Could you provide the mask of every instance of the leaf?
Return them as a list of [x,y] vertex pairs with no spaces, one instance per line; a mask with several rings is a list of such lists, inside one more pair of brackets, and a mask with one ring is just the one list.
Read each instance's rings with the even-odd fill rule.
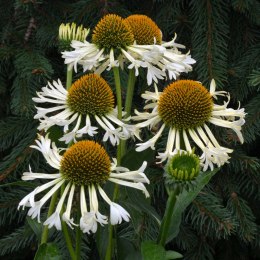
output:
[[160,226],[161,223],[161,218],[154,208],[150,204],[150,199],[145,198],[144,194],[138,190],[130,189],[126,189],[128,197],[127,198],[124,203],[126,205],[133,208],[139,212],[144,212],[153,217]]
[[143,259],[140,252],[136,251],[132,252],[129,254],[127,256],[124,260],[134,260],[132,259],[139,260],[143,260]]
[[184,256],[179,253],[175,251],[166,251],[166,259],[172,260],[173,259],[178,259],[183,257]]
[[106,225],[103,227],[100,226],[95,234],[97,247],[100,258],[101,259],[105,259],[107,249],[108,245],[109,229],[109,225]]
[[35,256],[34,260],[61,260],[62,258],[58,248],[56,244],[52,243],[47,243],[40,245],[40,246],[37,251]]
[[42,234],[42,224],[37,222],[36,219],[33,219],[29,217],[26,217],[26,220],[32,230],[37,237],[37,238],[39,242]]
[[146,149],[145,151],[139,152],[135,151],[135,149],[132,149],[128,151],[127,152],[123,157],[122,160],[122,166],[126,167],[131,170],[136,170],[141,166],[144,161],[150,162],[154,160],[155,151],[151,149]]
[[196,197],[203,188],[207,185],[210,180],[215,174],[219,169],[214,169],[213,171],[209,171],[201,173],[197,178],[193,189],[193,190],[186,191],[188,190],[183,190],[177,197],[172,216],[171,221],[171,225],[168,231],[168,236],[166,242],[170,241],[177,236],[179,232],[179,228],[181,221],[181,217],[183,212]]
[[151,241],[144,241],[141,246],[141,251],[143,258],[143,260],[166,260],[166,252],[164,248],[160,245],[157,245],[155,242]]
[[[128,259],[126,258],[133,259],[137,260],[136,256],[135,258],[129,258],[129,256],[132,256],[137,254],[138,253],[132,243],[128,240],[124,238],[118,237],[117,240],[117,258],[120,259]],[[139,259],[141,260],[141,258]]]

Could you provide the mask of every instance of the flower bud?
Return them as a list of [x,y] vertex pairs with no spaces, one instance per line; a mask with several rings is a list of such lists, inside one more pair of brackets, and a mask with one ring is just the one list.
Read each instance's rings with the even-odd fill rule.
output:
[[83,42],[86,38],[89,32],[89,29],[83,28],[83,26],[82,25],[78,26],[74,23],[70,23],[64,24],[62,23],[59,28],[59,43],[61,51],[69,50],[70,49],[70,45],[72,40],[75,40]]
[[191,153],[187,152],[178,152],[178,153],[169,159],[165,167],[165,171],[166,183],[170,186],[175,186],[173,187],[179,186],[183,187],[184,186],[189,186],[193,180],[197,177],[200,171],[200,161],[199,157],[192,152]]

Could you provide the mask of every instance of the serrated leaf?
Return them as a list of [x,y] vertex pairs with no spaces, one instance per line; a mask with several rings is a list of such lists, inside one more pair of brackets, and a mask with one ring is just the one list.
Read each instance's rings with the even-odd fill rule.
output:
[[168,231],[168,236],[166,240],[167,243],[177,236],[179,232],[179,228],[181,221],[181,217],[183,212],[196,197],[203,188],[207,185],[210,180],[215,174],[219,169],[214,169],[213,171],[209,171],[201,173],[197,178],[193,190],[187,191],[188,190],[183,190],[177,197],[176,202],[174,206],[173,212],[171,220],[171,225]]
[[143,258],[143,260],[166,260],[166,252],[164,248],[160,245],[159,245],[152,241],[144,241],[141,246],[141,251]]
[[56,244],[52,243],[47,243],[40,245],[40,246],[37,251],[35,256],[34,260],[62,260],[62,258],[58,248]]

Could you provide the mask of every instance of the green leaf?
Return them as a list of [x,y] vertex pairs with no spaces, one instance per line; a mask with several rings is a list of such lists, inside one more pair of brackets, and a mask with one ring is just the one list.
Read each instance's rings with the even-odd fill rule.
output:
[[150,205],[150,199],[145,198],[144,194],[138,190],[130,189],[126,189],[128,197],[125,199],[124,204],[138,211],[140,215],[140,212],[144,212],[148,214],[154,218],[158,224],[159,226],[161,223],[161,218],[154,208]]
[[152,241],[144,241],[141,246],[141,251],[143,258],[143,260],[166,260],[166,252],[164,248],[160,245],[159,245]]
[[108,245],[109,229],[109,225],[106,225],[103,227],[100,226],[95,234],[97,247],[100,258],[101,259],[105,259],[107,249]]
[[166,251],[166,259],[172,260],[173,259],[178,259],[183,257],[184,256],[179,253],[175,251]]
[[56,244],[52,243],[47,243],[40,245],[40,246],[37,251],[35,256],[34,260],[61,260],[62,258],[58,248]]
[[135,151],[135,149],[131,149],[123,156],[122,161],[122,166],[126,167],[131,170],[136,170],[141,166],[144,161],[150,162],[154,160],[155,152],[155,151],[149,148],[144,151],[140,152]]
[[26,217],[26,220],[30,227],[37,237],[37,238],[39,242],[41,237],[42,231],[43,228],[41,223],[38,223],[36,219],[33,219],[29,217]]
[[[135,248],[133,244],[128,240],[124,238],[120,237],[118,237],[117,240],[117,258],[120,259],[128,259],[126,258],[132,259],[128,257],[130,256],[128,255],[132,256],[138,253]],[[136,258],[131,258],[134,259],[136,260]],[[141,260],[141,258],[139,259]]]
[[129,252],[131,253],[127,255],[127,257],[123,260],[134,260],[132,259],[139,260],[143,260],[143,259],[140,252],[139,251],[135,251],[133,252]]
[[188,190],[183,190],[177,197],[172,216],[171,220],[171,224],[169,229],[168,232],[168,236],[166,242],[170,241],[177,236],[179,232],[179,228],[181,221],[181,217],[183,212],[196,197],[203,188],[207,185],[210,180],[215,174],[219,169],[214,169],[213,171],[209,171],[200,173],[197,178],[193,189],[193,190],[186,191]]

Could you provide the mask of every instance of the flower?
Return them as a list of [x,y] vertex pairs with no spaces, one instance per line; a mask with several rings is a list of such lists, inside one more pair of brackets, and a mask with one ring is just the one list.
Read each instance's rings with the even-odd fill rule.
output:
[[[65,134],[60,140],[68,143],[72,141],[76,142],[76,138],[82,137],[83,134],[87,134],[90,136],[94,136],[97,132],[97,128],[91,124],[91,120],[95,120],[98,124],[105,132],[103,137],[103,141],[107,141],[109,139],[112,144],[115,145],[119,143],[119,139],[126,139],[133,135],[139,136],[137,131],[131,126],[124,123],[117,118],[117,109],[114,108],[114,96],[112,90],[105,80],[96,74],[88,74],[83,76],[73,83],[69,90],[66,90],[63,86],[60,80],[50,83],[45,87],[43,87],[41,92],[37,92],[37,97],[33,98],[33,101],[40,104],[45,103],[51,104],[51,107],[37,107],[37,114],[33,117],[40,120],[39,130],[48,130],[51,126],[56,125],[64,126],[64,132]],[[69,128],[74,125],[73,129]]]
[[[164,152],[158,154],[157,158],[162,162],[171,157],[182,150],[192,152],[190,139],[199,147],[202,152],[200,159],[203,167],[203,171],[207,171],[208,167],[213,170],[213,164],[220,166],[227,162],[230,157],[228,154],[233,150],[221,146],[214,136],[208,125],[209,123],[218,126],[233,129],[236,133],[240,142],[243,143],[243,137],[241,133],[241,127],[245,122],[244,118],[245,114],[244,109],[236,109],[228,108],[230,97],[228,93],[224,91],[215,91],[216,85],[212,79],[209,92],[201,83],[191,80],[179,80],[168,85],[161,93],[155,85],[155,93],[147,91],[141,96],[149,102],[143,109],[152,109],[151,113],[147,112],[142,113],[135,111],[136,115],[131,118],[135,120],[143,120],[143,122],[136,124],[137,128],[149,127],[150,129],[159,125],[158,133],[154,135],[151,139],[146,142],[137,144],[136,151],[142,151],[150,147],[155,150],[155,144],[161,135],[165,128],[169,128],[168,137],[166,147]],[[227,96],[228,100],[222,105],[214,104],[213,100],[218,96]]]
[[134,39],[138,45],[147,45],[156,43],[161,45],[162,41],[162,32],[154,21],[146,15],[135,14],[129,16],[125,19],[126,23],[130,26],[131,30],[134,35]]
[[76,40],[82,42],[84,41],[89,33],[90,30],[86,28],[82,28],[84,27],[82,25],[78,26],[74,23],[68,23],[66,24],[62,23],[59,27],[59,43],[62,50],[66,50],[70,49],[70,45],[72,40]]
[[165,172],[164,177],[165,175],[165,180],[168,187],[173,190],[177,188],[181,189],[186,187],[189,188],[189,187],[200,173],[200,161],[199,157],[192,152],[178,151],[178,153],[168,159],[167,163],[164,168]]
[[[149,181],[144,173],[147,164],[145,161],[137,171],[130,171],[126,168],[117,166],[116,158],[112,163],[105,149],[99,144],[93,141],[80,141],[66,149],[63,155],[60,154],[62,149],[58,149],[55,144],[51,142],[47,135],[44,137],[39,135],[39,140],[36,140],[36,145],[32,145],[31,147],[41,152],[49,165],[59,172],[53,174],[41,173],[33,173],[30,167],[29,172],[23,172],[22,179],[26,181],[31,180],[40,179],[51,180],[48,182],[39,186],[21,200],[18,206],[24,208],[29,207],[28,215],[41,221],[40,216],[42,207],[58,190],[62,191],[59,201],[53,214],[45,220],[44,224],[50,228],[54,226],[57,230],[61,230],[61,218],[72,228],[76,224],[71,216],[72,206],[76,191],[80,193],[80,204],[81,216],[79,225],[83,232],[92,233],[96,232],[98,224],[103,225],[108,224],[108,217],[100,213],[99,208],[98,192],[101,197],[110,205],[110,221],[112,225],[119,224],[124,220],[129,221],[130,217],[129,213],[120,205],[110,200],[102,187],[104,183],[108,181],[143,191],[147,198],[149,194],[143,183],[149,183]],[[39,201],[35,201],[35,195],[46,192]],[[67,198],[66,211],[61,215],[61,210],[65,203]],[[88,192],[88,197],[86,200],[86,189]],[[63,184],[66,189],[60,189]]]
[[[157,79],[160,79],[168,77],[168,79],[175,79],[183,72],[188,72],[192,70],[191,64],[194,64],[196,61],[192,59],[188,52],[187,54],[183,54],[177,49],[184,49],[185,46],[174,42],[176,41],[177,35],[169,42],[164,42],[162,39],[162,32],[153,20],[148,17],[144,15],[131,15],[125,19],[129,25],[135,37],[136,44],[142,45],[138,48],[145,48],[145,46],[153,44],[154,48],[148,53],[144,53],[144,58],[143,56],[144,63],[141,67],[147,67],[148,70],[147,75],[147,82],[149,86],[153,82],[158,83]],[[132,68],[135,61],[132,58],[129,68]],[[132,57],[135,57],[134,52]],[[138,74],[136,70],[136,77]],[[131,48],[129,52],[131,54]],[[157,73],[159,69],[160,73]]]
[[75,50],[62,52],[62,56],[65,60],[65,64],[68,64],[70,69],[73,67],[76,72],[78,64],[83,66],[83,71],[93,70],[97,73],[102,73],[105,69],[109,70],[114,67],[122,66],[126,63],[129,69],[135,69],[135,76],[139,76],[139,68],[147,68],[147,82],[150,86],[153,81],[157,83],[159,79],[164,79],[167,75],[167,71],[170,79],[175,78],[182,72],[188,72],[193,68],[189,66],[195,62],[188,53],[183,55],[177,48],[186,48],[182,45],[175,43],[175,38],[171,41],[166,43],[162,43],[162,35],[160,30],[156,24],[149,18],[143,15],[134,15],[124,19],[119,16],[112,14],[108,14],[101,19],[93,30],[92,38],[92,42],[86,41],[83,43],[79,41],[72,41],[71,47]]

